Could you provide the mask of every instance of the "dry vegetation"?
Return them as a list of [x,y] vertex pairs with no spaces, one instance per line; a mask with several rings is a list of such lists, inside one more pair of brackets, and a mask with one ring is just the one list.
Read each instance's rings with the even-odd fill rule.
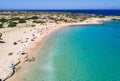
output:
[[100,15],[88,14],[72,13],[55,12],[35,12],[19,11],[0,11],[0,28],[9,27],[16,27],[21,24],[23,25],[25,24],[29,25],[33,27],[33,25],[37,24],[35,23],[39,24],[52,23],[64,23],[62,22],[66,23],[77,22],[83,21],[89,18],[96,17],[101,17],[101,18],[105,16]]

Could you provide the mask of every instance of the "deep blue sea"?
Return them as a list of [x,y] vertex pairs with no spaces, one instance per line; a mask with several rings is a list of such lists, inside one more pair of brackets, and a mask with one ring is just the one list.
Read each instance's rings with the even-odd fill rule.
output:
[[105,15],[118,16],[120,16],[120,9],[103,9],[105,10],[101,9],[96,10],[98,9],[94,10],[90,9],[92,10],[88,9],[85,9],[87,10],[26,10],[29,11],[36,11],[34,12],[38,11],[39,12],[44,12],[42,11],[47,12],[65,12],[76,13],[80,13],[93,14],[97,14],[100,15],[98,14]]
[[39,51],[37,55],[36,61],[34,62],[29,63],[24,69],[22,73],[18,76],[19,81],[120,81],[120,21],[111,21],[107,22],[103,22],[103,24],[99,25],[79,26],[71,26],[64,28],[62,28],[54,32],[44,40],[39,49]]

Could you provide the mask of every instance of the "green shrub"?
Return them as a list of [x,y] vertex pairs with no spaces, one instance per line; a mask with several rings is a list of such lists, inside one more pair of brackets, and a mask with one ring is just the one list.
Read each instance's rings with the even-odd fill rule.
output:
[[37,16],[33,16],[29,19],[38,19],[38,17]]
[[0,22],[3,23],[7,22],[8,20],[3,18],[1,20],[0,18]]
[[17,24],[19,23],[15,22],[10,21],[8,27],[13,27],[17,26]]
[[49,17],[49,19],[55,21],[56,22],[60,20],[53,17]]
[[64,19],[63,20],[64,22],[68,22],[68,20]]
[[37,23],[37,21],[33,21],[33,23]]
[[10,20],[15,21],[16,20],[20,20],[20,18],[18,17],[13,17],[15,18],[11,18]]
[[106,16],[102,15],[98,15],[99,18],[104,18]]
[[0,23],[0,28],[4,28],[2,23],[1,25]]
[[26,20],[24,19],[19,19],[19,23],[26,23]]
[[33,23],[41,23],[42,24],[47,22],[44,21],[33,21]]
[[118,20],[116,19],[110,19],[113,20]]
[[30,25],[33,27],[35,27],[35,25]]
[[110,19],[116,21],[120,21],[120,19]]

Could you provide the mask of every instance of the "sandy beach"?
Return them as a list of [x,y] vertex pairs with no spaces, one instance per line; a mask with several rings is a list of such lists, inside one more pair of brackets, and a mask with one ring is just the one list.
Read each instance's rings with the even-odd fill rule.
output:
[[[106,21],[112,19],[108,17],[109,18],[90,18],[84,21],[77,22],[71,23],[61,23],[57,24],[53,23],[48,23],[44,25],[36,24],[35,27],[28,27],[30,26],[26,27],[27,26],[23,27],[8,28],[4,28],[0,29],[0,31],[2,34],[2,40],[0,40],[1,41],[0,46],[0,79],[2,79],[4,81],[15,75],[17,76],[17,75],[16,71],[20,70],[24,64],[26,62],[30,61],[34,61],[35,59],[34,54],[36,54],[36,51],[40,45],[41,41],[46,37],[52,32],[60,28],[69,26],[70,25],[83,25],[96,24],[100,24],[102,20],[103,21]],[[13,70],[10,70],[10,67],[12,63],[15,67],[15,74]]]

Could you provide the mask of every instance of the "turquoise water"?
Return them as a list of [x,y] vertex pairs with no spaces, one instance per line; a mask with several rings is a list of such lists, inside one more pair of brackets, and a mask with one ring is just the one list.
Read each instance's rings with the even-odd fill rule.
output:
[[20,80],[21,81],[120,81],[120,21],[108,21],[110,22],[105,22],[101,25],[78,26],[71,26],[64,28],[58,30],[53,33],[47,38],[45,40],[41,46],[35,62],[30,63],[28,68],[26,67],[23,73],[19,76]]

